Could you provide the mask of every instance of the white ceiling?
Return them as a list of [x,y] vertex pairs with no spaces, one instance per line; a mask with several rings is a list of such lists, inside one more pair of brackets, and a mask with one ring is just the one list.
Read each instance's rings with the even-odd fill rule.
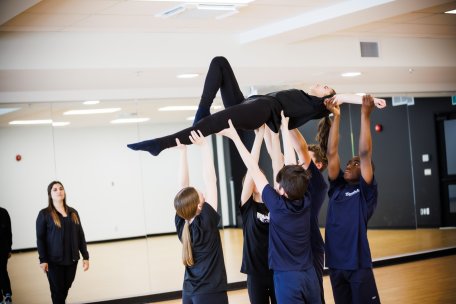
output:
[[[84,0],[2,0],[0,4],[0,107],[10,107],[12,103],[67,102],[73,107],[84,100],[98,99],[103,102],[124,103],[155,105],[149,114],[156,122],[179,120],[182,116],[157,115],[157,105],[196,104],[200,95],[207,66],[213,56],[222,55],[229,59],[245,94],[252,85],[261,93],[286,87],[306,88],[314,83],[326,83],[341,93],[367,92],[382,96],[401,95],[456,95],[456,16],[443,13],[456,8],[456,1],[422,0],[320,0],[256,0],[238,8],[239,13],[220,19],[215,18],[226,12],[197,10],[195,5],[186,5],[187,10],[181,14],[165,18],[155,17],[158,13],[183,5],[184,1]],[[379,46],[379,58],[361,58],[359,45],[360,41],[377,42]],[[341,72],[360,71],[362,76],[348,79],[341,77]],[[200,73],[196,79],[177,79],[177,75],[183,73]]]

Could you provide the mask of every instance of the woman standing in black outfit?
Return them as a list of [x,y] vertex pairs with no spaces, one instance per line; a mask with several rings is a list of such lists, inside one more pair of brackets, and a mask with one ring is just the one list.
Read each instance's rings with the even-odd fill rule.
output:
[[[204,136],[217,133],[228,127],[227,122],[230,118],[237,129],[254,130],[266,123],[273,132],[277,133],[280,127],[281,111],[289,118],[289,128],[294,129],[313,119],[326,118],[330,113],[323,104],[325,99],[332,98],[333,102],[338,104],[347,103],[361,104],[361,97],[356,95],[337,95],[332,88],[318,84],[311,87],[309,93],[296,89],[285,90],[262,95],[256,95],[245,98],[240,89],[229,62],[223,57],[214,57],[211,62],[206,78],[200,103],[195,118],[194,126],[171,135],[127,145],[130,149],[147,151],[155,156],[165,149],[176,146],[175,138],[178,138],[182,144],[190,145],[189,135],[191,131],[200,130]],[[211,115],[209,110],[219,88],[225,108],[221,111]],[[376,107],[383,108],[386,104],[383,99],[375,99]]]
[[76,210],[68,206],[66,202],[66,194],[62,183],[58,181],[54,181],[49,184],[47,189],[48,197],[48,207],[39,212],[36,222],[37,245],[39,256],[40,266],[47,275],[50,286],[52,300],[53,304],[64,304],[70,288],[74,280],[76,272],[77,265],[80,258],[79,251],[83,257],[83,268],[86,272],[89,268],[89,252],[88,254],[84,233],[79,216]]

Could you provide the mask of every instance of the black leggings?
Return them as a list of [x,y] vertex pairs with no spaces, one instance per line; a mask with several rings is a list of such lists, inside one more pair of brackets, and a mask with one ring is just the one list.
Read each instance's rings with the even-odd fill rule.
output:
[[182,300],[182,304],[206,304],[210,303],[221,304],[228,304],[228,299],[227,292],[223,291],[211,293],[204,294],[190,295],[183,291]]
[[249,298],[251,304],[276,304],[277,302],[275,296],[274,288],[274,284],[272,275],[268,276],[267,275],[261,276],[247,275],[247,286]]
[[[275,117],[280,117],[280,103],[270,96],[259,95],[245,99],[240,90],[236,79],[230,65],[226,59],[222,57],[215,57],[212,61],[206,78],[201,101],[201,105],[209,107],[215,97],[218,90],[220,89],[225,109],[204,118],[197,122],[191,127],[170,135],[127,145],[130,149],[147,151],[156,157],[162,150],[176,146],[176,137],[183,144],[188,145],[192,144],[189,138],[191,130],[200,130],[204,136],[215,134],[228,127],[228,121],[230,118],[237,129],[248,130],[253,130],[270,121]],[[273,132],[278,132],[278,128],[268,124]]]
[[245,99],[239,87],[237,80],[231,67],[227,59],[224,57],[219,56],[213,58],[209,66],[208,72],[205,81],[202,95],[200,105],[209,109],[217,93],[219,89],[220,91],[223,103],[225,108],[240,104]]

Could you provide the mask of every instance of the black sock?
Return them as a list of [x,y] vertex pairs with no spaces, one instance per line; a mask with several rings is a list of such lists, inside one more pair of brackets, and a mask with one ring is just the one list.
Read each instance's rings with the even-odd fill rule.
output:
[[151,139],[153,140],[148,140],[137,143],[129,144],[126,146],[133,150],[139,150],[146,151],[150,153],[154,156],[157,156],[162,150],[157,140]]

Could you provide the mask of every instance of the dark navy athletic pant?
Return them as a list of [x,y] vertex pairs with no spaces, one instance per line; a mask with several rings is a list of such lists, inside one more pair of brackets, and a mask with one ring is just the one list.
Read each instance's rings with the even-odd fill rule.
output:
[[366,269],[360,269],[351,271],[349,270],[344,270],[330,269],[330,277],[334,299],[336,304],[376,304],[380,303],[380,300],[373,273],[371,267]]

